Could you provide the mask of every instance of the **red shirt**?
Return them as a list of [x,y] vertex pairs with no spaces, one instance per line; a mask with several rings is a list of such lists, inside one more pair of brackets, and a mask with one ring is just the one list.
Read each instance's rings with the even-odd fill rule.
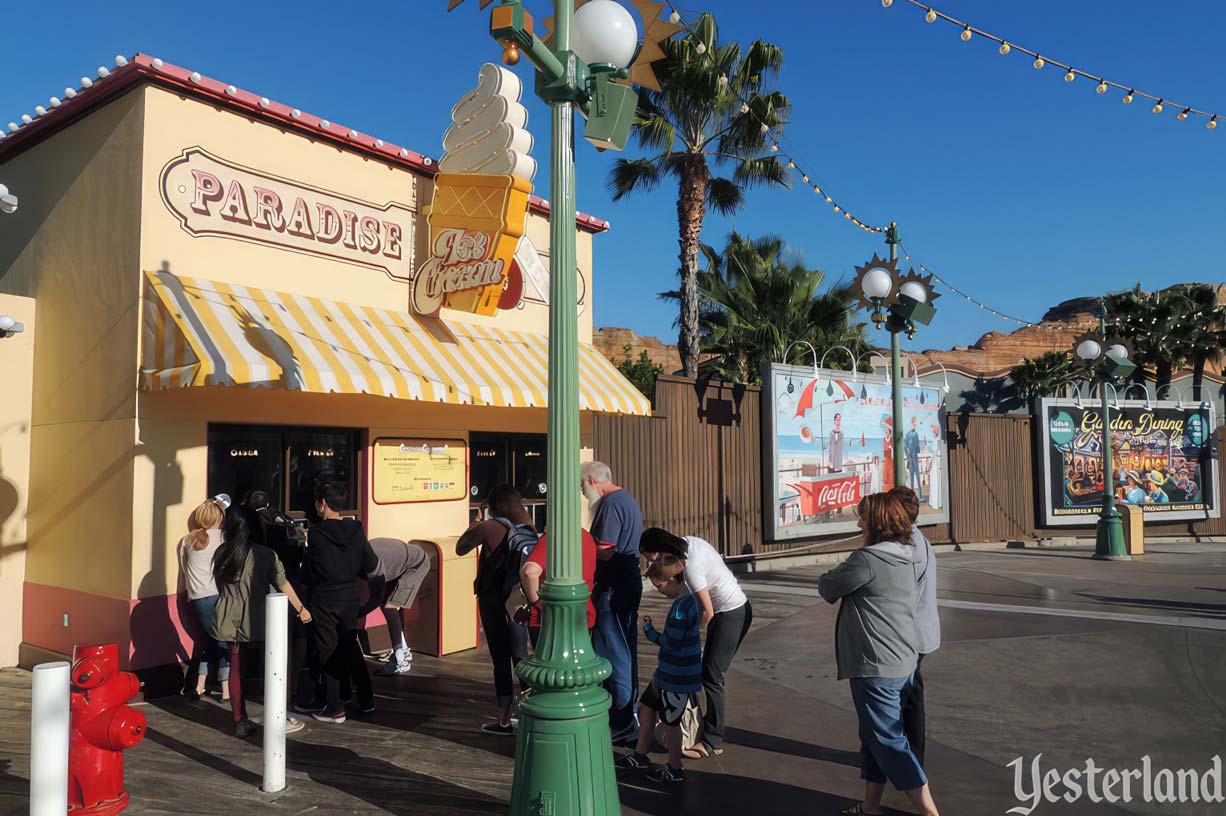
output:
[[[583,578],[589,590],[589,597],[587,604],[587,623],[589,630],[595,626],[596,618],[596,611],[590,597],[590,593],[593,589],[597,559],[597,542],[588,530],[584,529],[581,536],[582,566]],[[544,571],[547,563],[546,559],[547,553],[546,536],[542,535],[527,562],[537,564]],[[529,626],[535,627],[540,626],[540,606],[531,607]]]

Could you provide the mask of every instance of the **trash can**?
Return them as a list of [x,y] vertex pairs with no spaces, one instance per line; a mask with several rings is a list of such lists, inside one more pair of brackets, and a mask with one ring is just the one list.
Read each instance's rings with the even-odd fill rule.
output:
[[455,553],[456,537],[448,537],[431,540],[411,540],[428,554],[431,562],[429,571],[412,606],[401,610],[406,639],[414,651],[440,656],[475,648],[478,644],[478,616],[473,584],[476,575],[477,551],[461,557]]
[[1128,504],[1116,506],[1122,515],[1126,553],[1131,556],[1144,554],[1144,532],[1143,511],[1140,506]]

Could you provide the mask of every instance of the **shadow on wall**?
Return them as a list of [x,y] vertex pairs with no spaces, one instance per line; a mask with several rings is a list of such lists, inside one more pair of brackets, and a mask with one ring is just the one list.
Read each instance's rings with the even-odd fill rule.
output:
[[1006,377],[990,379],[981,377],[975,380],[972,388],[961,391],[958,396],[963,400],[963,405],[949,410],[978,412],[983,413],[1007,413],[1025,409],[1026,405],[1025,400],[1018,396],[1012,385],[1012,381]]
[[[150,568],[138,586],[130,617],[131,645],[131,667],[146,685],[145,696],[154,697],[177,692],[183,685],[182,664],[190,663],[192,642],[202,634],[183,589],[183,578],[179,574],[172,586],[167,577],[168,535],[166,508],[178,505],[183,501],[184,478],[177,457],[178,448],[172,444],[161,444],[140,439],[135,457],[148,459],[154,470],[151,503],[151,540],[133,542],[133,560],[141,558],[140,547],[150,548]],[[186,534],[186,517],[181,531]]]
[[[3,472],[0,470],[0,531],[4,528],[15,515],[20,502],[21,494],[16,484],[4,477]],[[24,540],[20,543],[0,546],[0,560],[13,553],[23,551],[27,548]]]

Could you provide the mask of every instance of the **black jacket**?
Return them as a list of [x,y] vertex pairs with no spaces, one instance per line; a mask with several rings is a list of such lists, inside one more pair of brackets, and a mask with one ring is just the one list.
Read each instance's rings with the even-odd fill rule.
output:
[[313,605],[344,606],[358,603],[359,597],[356,582],[359,577],[377,569],[378,560],[367,539],[361,523],[352,519],[327,519],[312,525],[309,532],[307,551],[303,562],[302,577]]

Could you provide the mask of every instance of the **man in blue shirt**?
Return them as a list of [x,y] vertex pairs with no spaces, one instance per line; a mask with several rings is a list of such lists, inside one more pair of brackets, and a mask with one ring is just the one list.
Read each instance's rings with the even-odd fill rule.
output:
[[906,457],[908,486],[915,491],[920,501],[924,500],[919,464],[920,440],[917,428],[917,417],[911,417],[911,428],[904,437],[904,450]]
[[594,513],[590,529],[598,543],[614,545],[599,550],[593,597],[597,617],[592,644],[597,654],[610,662],[613,671],[605,685],[611,696],[610,726],[615,744],[624,744],[637,739],[638,725],[633,705],[638,691],[637,619],[642,593],[639,546],[643,525],[641,510],[631,494],[613,482],[611,471],[606,464],[594,461],[583,464],[581,471],[581,487]]

